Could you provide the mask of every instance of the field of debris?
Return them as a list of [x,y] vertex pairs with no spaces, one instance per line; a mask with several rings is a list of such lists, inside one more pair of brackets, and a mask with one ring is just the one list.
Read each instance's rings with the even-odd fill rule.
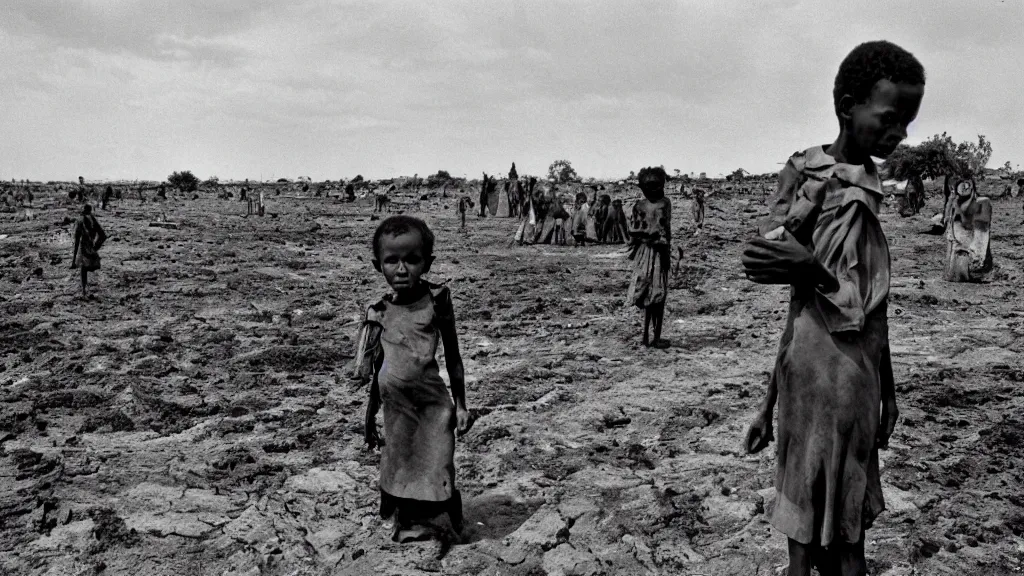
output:
[[[773,575],[785,573],[786,541],[766,520],[773,502],[774,445],[755,457],[739,450],[746,426],[762,395],[785,318],[787,289],[752,285],[741,273],[738,254],[764,209],[762,196],[710,197],[704,234],[694,237],[687,199],[676,197],[675,243],[684,249],[666,316],[667,351],[639,347],[642,314],[624,306],[629,264],[620,247],[513,246],[514,219],[468,217],[468,230],[460,233],[454,199],[435,196],[405,206],[430,222],[439,239],[432,279],[453,290],[474,426],[457,444],[456,467],[467,519],[466,540],[438,561],[435,543],[393,544],[387,524],[377,516],[377,454],[361,445],[366,391],[353,386],[346,369],[363,308],[388,288],[369,264],[372,202],[268,195],[266,217],[246,217],[246,203],[207,194],[143,203],[127,196],[97,214],[108,235],[101,270],[91,275],[95,299],[79,299],[78,272],[70,269],[71,224],[78,207],[54,194],[37,196],[34,220],[0,213],[0,573],[36,575],[377,574],[592,575],[602,574]],[[922,233],[941,204],[941,194],[918,217],[900,218],[889,205],[881,216],[894,256],[890,326],[901,418],[882,467],[887,509],[866,536],[871,575],[1020,574],[1024,571],[1024,230],[1019,198],[994,200],[992,247],[996,268],[986,284],[950,284],[941,280],[945,240]]]

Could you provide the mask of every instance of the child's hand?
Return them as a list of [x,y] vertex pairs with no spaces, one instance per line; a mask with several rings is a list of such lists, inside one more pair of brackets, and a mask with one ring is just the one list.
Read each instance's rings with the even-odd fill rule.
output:
[[882,411],[877,434],[876,443],[876,448],[888,448],[888,442],[895,428],[899,413],[896,403],[895,398],[890,398],[882,400]]
[[369,450],[372,450],[385,444],[380,437],[376,427],[376,424],[374,419],[367,418],[364,431],[364,440]]
[[746,276],[754,282],[763,284],[820,285],[827,291],[833,291],[839,288],[836,279],[818,263],[811,251],[788,233],[783,233],[779,239],[775,240],[759,237],[749,241],[741,257]]
[[456,412],[457,431],[459,436],[461,436],[467,433],[471,427],[472,421],[468,410],[464,407],[457,407]]
[[748,454],[754,454],[759,452],[765,448],[774,439],[772,422],[770,414],[759,413],[755,418],[747,432],[745,443],[745,447]]

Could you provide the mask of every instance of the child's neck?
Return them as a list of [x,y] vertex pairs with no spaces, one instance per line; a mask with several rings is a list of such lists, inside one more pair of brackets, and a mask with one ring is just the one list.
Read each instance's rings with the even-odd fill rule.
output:
[[854,140],[845,129],[842,129],[836,140],[824,151],[838,162],[854,165],[866,165],[872,162],[870,154],[859,149]]

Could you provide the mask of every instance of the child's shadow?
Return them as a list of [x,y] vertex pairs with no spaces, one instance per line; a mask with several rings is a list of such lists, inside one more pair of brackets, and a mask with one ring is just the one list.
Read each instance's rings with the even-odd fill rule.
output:
[[543,504],[543,500],[516,501],[506,495],[482,495],[466,501],[464,505],[464,528],[462,532],[462,543],[467,544],[486,539],[501,539],[515,531]]

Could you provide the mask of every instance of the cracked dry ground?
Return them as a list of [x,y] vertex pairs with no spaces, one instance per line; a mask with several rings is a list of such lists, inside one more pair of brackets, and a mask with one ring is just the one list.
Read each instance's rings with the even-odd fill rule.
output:
[[[784,319],[786,289],[751,285],[738,270],[740,245],[764,209],[757,198],[714,198],[704,236],[694,239],[686,215],[676,224],[686,260],[672,284],[667,326],[672,349],[650,352],[637,347],[641,315],[623,307],[628,262],[611,247],[509,247],[512,220],[470,218],[470,233],[459,234],[453,206],[434,201],[423,207],[440,240],[433,279],[448,282],[454,293],[475,426],[457,446],[457,471],[465,501],[468,539],[438,562],[433,544],[393,545],[375,507],[378,454],[361,449],[364,391],[353,389],[344,372],[362,306],[387,288],[368,262],[369,206],[275,198],[276,217],[242,218],[240,203],[210,199],[139,206],[130,201],[100,219],[111,236],[95,284],[98,302],[78,301],[63,208],[42,211],[34,223],[3,223],[9,237],[0,241],[0,572],[7,574],[541,574],[779,574],[785,562],[785,540],[765,521],[772,502],[774,446],[754,458],[737,452],[746,424],[762,394]],[[882,215],[894,256],[891,332],[902,417],[889,450],[882,453],[887,510],[868,534],[867,551],[872,574],[1019,574],[1024,564],[1022,337],[1024,242],[1018,201],[997,200],[993,249],[998,269],[988,284],[954,285],[940,281],[944,241],[921,233],[927,219]],[[183,224],[176,230],[147,226],[161,212]]]

